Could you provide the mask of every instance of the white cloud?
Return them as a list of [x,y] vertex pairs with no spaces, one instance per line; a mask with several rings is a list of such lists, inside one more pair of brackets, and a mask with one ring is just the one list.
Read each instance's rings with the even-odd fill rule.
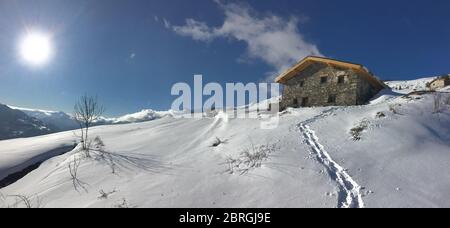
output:
[[163,18],[161,18],[155,15],[154,17],[154,21],[158,23],[161,22],[164,26],[165,28],[170,29],[172,28],[172,26],[170,22],[165,18],[161,17]]
[[274,68],[277,74],[284,71],[303,58],[309,55],[322,56],[316,45],[305,40],[304,37],[298,29],[299,18],[295,17],[291,17],[287,19],[273,14],[260,15],[247,5],[232,3],[226,4],[219,1],[216,1],[225,14],[225,18],[223,24],[218,27],[212,27],[203,22],[190,18],[186,19],[186,24],[181,26],[172,26],[171,28],[179,35],[190,37],[195,40],[200,41],[209,42],[217,38],[230,38],[247,43],[247,55],[248,57],[262,60]]
[[200,22],[190,18],[189,18],[187,19],[186,20],[186,25],[182,26],[173,26],[173,30],[179,35],[188,36],[195,40],[204,41],[210,41],[216,37],[218,36],[218,34],[204,22]]
[[170,23],[167,19],[163,18],[163,21],[165,28],[170,29],[171,28],[171,24]]

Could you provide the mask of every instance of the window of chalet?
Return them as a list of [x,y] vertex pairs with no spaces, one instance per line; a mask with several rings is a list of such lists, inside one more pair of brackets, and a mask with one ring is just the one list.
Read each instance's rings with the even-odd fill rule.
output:
[[320,78],[321,82],[321,84],[324,84],[328,82],[328,76],[324,76]]
[[308,106],[309,98],[307,97],[303,97],[305,98],[302,98],[301,106],[303,107],[307,107]]
[[328,99],[328,103],[336,103],[336,98],[337,96],[333,94],[334,95],[329,95]]
[[299,86],[302,87],[304,87],[305,83],[305,81],[303,80],[299,82]]
[[344,84],[345,82],[345,76],[338,76],[338,84]]
[[294,106],[298,106],[298,99],[296,98],[293,99],[293,104]]

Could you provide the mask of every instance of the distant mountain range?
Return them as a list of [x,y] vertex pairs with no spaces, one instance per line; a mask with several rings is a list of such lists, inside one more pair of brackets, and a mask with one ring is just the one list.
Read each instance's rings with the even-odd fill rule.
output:
[[[64,112],[22,108],[12,106],[8,106],[0,104],[0,140],[16,138],[29,137],[77,129],[79,125],[72,116]],[[122,124],[135,123],[149,121],[172,115],[170,111],[163,112],[146,109],[136,113],[130,114],[115,118],[100,117],[93,125],[107,125]]]
[[33,109],[21,108],[10,106],[8,106],[12,109],[24,112],[25,114],[29,116],[37,119],[41,121],[48,126],[49,126],[57,131],[64,131],[76,129],[78,128],[78,123],[74,120],[72,116],[66,113],[57,111],[52,111]]
[[142,111],[130,114],[115,118],[106,118],[102,117],[100,118],[96,121],[96,125],[104,125],[121,124],[136,123],[149,121],[165,117],[166,116],[171,116],[173,115],[171,111],[156,111],[149,109],[144,109]]
[[57,132],[58,130],[46,124],[40,120],[36,118],[30,116],[19,110],[13,109],[5,105],[0,104],[0,140],[15,138],[26,137],[30,137],[42,135]]

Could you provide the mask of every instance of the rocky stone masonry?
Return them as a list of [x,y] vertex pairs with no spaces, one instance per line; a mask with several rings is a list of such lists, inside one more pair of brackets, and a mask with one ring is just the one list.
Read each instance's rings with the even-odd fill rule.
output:
[[450,85],[450,75],[446,75],[446,76],[439,77],[439,78],[432,81],[428,86],[430,89],[435,90],[443,88]]
[[286,82],[284,86],[283,97],[280,104],[280,108],[284,109],[288,107],[302,107],[325,106],[347,106],[364,104],[380,91],[374,87],[360,75],[352,70],[348,69],[340,68],[322,63],[313,63],[297,75],[290,80]]

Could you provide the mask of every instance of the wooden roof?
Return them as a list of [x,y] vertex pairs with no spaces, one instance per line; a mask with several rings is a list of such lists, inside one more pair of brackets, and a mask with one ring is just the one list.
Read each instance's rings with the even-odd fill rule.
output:
[[387,86],[368,71],[367,68],[362,65],[353,63],[347,62],[326,58],[314,56],[308,56],[302,60],[290,69],[284,73],[278,76],[275,80],[275,82],[283,84],[293,78],[299,73],[306,69],[310,65],[317,62],[322,63],[329,65],[336,66],[348,69],[351,69],[358,73],[362,76],[373,85],[378,88],[386,88]]

